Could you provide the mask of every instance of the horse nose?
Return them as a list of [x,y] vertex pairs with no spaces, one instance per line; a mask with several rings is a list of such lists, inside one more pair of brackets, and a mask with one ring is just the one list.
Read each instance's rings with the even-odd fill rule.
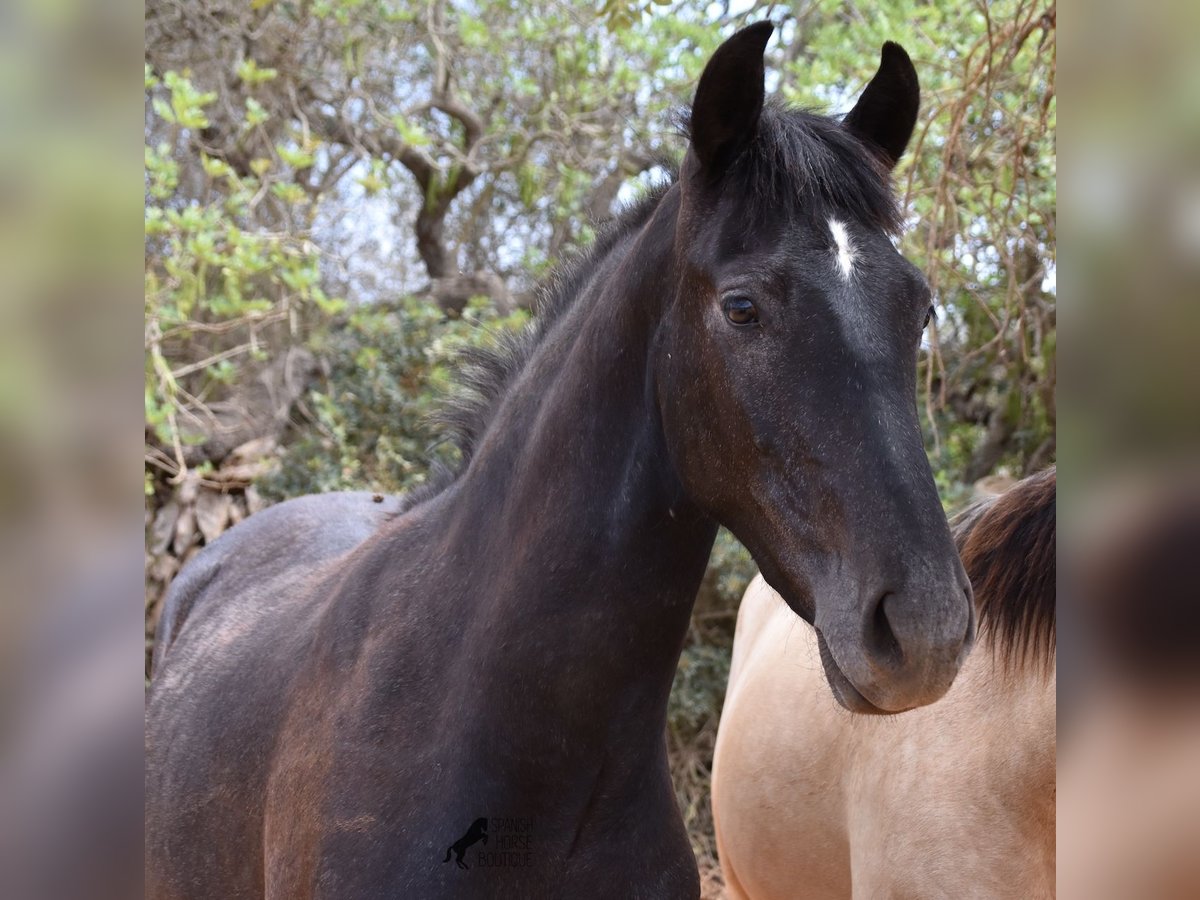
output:
[[927,591],[913,588],[881,591],[874,601],[865,604],[862,630],[864,649],[871,675],[869,689],[883,708],[895,709],[921,706],[940,698],[949,688],[974,640],[975,620],[970,586],[965,581],[957,590]]

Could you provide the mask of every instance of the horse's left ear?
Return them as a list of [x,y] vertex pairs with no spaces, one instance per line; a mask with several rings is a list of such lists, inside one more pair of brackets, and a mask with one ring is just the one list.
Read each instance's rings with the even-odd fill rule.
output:
[[890,41],[883,44],[879,68],[853,109],[843,120],[844,127],[866,142],[889,169],[894,167],[903,154],[916,124],[919,106],[919,86],[916,71],[907,53],[899,44]]
[[740,30],[718,47],[704,69],[699,82],[690,118],[691,146],[703,170],[710,176],[720,175],[742,148],[754,138],[764,102],[765,88],[764,50],[775,26],[765,20]]

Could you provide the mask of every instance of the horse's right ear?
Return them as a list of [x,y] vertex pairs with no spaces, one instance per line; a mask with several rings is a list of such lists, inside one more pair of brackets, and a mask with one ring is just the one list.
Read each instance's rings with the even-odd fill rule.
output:
[[738,153],[755,135],[765,96],[763,53],[775,26],[766,20],[740,30],[718,47],[701,75],[690,117],[691,146],[704,172],[713,177],[719,175]]

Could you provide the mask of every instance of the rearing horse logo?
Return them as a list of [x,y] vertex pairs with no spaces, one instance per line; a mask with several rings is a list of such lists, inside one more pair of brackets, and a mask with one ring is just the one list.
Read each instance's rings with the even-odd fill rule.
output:
[[449,846],[443,863],[450,861],[453,852],[457,866],[462,869],[469,869],[468,865],[464,860],[464,854],[470,847],[481,840],[486,845],[488,841],[487,827],[489,822],[485,816],[475,820],[460,839]]

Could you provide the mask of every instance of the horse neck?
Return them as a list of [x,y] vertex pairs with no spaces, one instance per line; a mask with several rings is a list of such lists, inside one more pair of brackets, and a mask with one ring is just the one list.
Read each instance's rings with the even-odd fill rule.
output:
[[487,620],[493,633],[511,628],[540,632],[540,643],[530,646],[532,637],[513,635],[532,653],[554,661],[569,647],[582,691],[619,691],[622,682],[644,695],[647,682],[658,684],[652,706],[663,708],[716,527],[685,498],[665,448],[654,387],[653,350],[661,316],[671,301],[678,189],[670,190],[646,223],[599,258],[570,309],[556,322],[508,391],[448,504],[445,551],[468,562],[474,582],[487,585],[488,603],[473,614]]

